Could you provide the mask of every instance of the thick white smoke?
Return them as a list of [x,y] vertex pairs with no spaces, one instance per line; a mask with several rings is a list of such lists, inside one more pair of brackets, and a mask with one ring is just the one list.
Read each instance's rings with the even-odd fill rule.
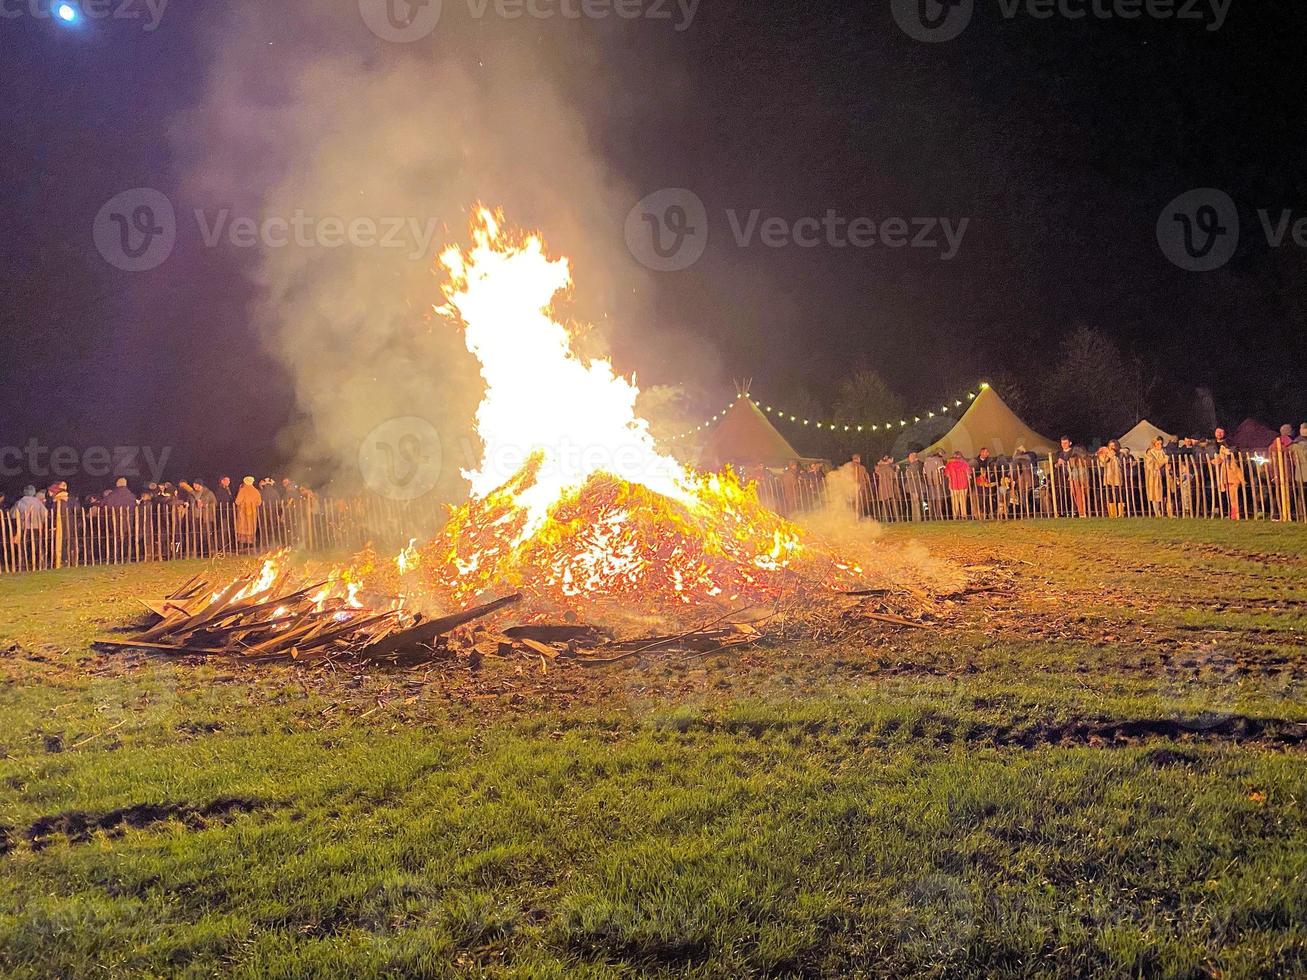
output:
[[[402,415],[426,418],[440,431],[444,460],[438,493],[449,500],[465,491],[458,469],[475,465],[480,450],[470,425],[482,388],[477,366],[455,331],[429,314],[440,298],[432,259],[448,241],[466,242],[469,211],[477,201],[504,208],[509,225],[542,230],[550,250],[572,257],[578,280],[571,313],[601,326],[619,299],[629,313],[645,279],[622,246],[622,219],[639,195],[615,181],[596,150],[577,93],[593,92],[605,69],[596,47],[567,23],[459,22],[459,9],[451,4],[431,37],[411,46],[385,42],[371,33],[353,2],[328,5],[301,0],[287,4],[238,3],[216,30],[203,102],[175,124],[175,145],[185,173],[183,211],[202,207],[209,222],[243,216],[291,223],[289,245],[259,244],[249,263],[261,296],[254,311],[263,340],[289,370],[305,423],[286,434],[297,454],[333,466],[332,477],[357,477],[359,444],[379,424]],[[324,219],[347,229],[345,245],[297,244],[293,225],[300,220],[310,241],[322,231]],[[349,227],[375,228],[376,245],[358,245]]]

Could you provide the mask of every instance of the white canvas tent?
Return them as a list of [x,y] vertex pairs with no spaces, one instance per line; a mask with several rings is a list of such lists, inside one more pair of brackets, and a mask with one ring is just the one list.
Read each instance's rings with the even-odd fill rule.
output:
[[1127,449],[1135,455],[1143,455],[1152,444],[1153,440],[1158,437],[1162,438],[1164,445],[1174,442],[1176,437],[1163,431],[1145,419],[1141,421],[1118,440],[1122,448]]
[[990,386],[984,386],[969,408],[949,432],[925,449],[922,456],[941,451],[948,455],[958,450],[968,458],[975,456],[982,447],[988,447],[995,455],[1010,455],[1020,447],[1037,453],[1054,452],[1057,444],[1052,440],[1035,432],[1010,409]]

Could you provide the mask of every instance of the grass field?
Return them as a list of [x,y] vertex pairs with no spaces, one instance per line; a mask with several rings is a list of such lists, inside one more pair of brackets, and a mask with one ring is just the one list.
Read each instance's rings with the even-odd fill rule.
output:
[[858,643],[830,647],[800,639],[699,661],[540,671],[528,662],[367,675],[93,652],[88,641],[140,616],[135,597],[161,594],[198,570],[180,565],[58,572],[0,581],[0,973],[10,976],[172,975],[323,976],[694,976],[791,975],[1302,976],[1307,970],[1307,527],[1273,525],[1089,521],[1019,525],[917,526],[886,530],[893,545],[917,538],[932,554],[993,575],[1004,588],[955,603],[930,630],[887,626]]

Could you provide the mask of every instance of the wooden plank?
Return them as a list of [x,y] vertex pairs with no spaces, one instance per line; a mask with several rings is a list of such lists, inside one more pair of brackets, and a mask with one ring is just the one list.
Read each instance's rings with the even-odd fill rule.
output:
[[369,657],[382,656],[400,649],[427,643],[461,626],[493,613],[521,600],[521,594],[515,593],[445,617],[428,621],[406,630],[400,631],[362,651]]

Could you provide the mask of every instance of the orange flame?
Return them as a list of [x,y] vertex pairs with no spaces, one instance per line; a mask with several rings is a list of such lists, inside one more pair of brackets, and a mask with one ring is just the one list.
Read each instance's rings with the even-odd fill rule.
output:
[[[754,487],[742,485],[732,473],[706,474],[691,471],[657,448],[647,421],[635,413],[639,388],[604,359],[585,359],[573,349],[573,336],[553,315],[554,298],[572,284],[567,259],[549,258],[538,235],[510,237],[497,214],[480,207],[473,217],[470,249],[447,248],[439,258],[446,275],[439,315],[463,332],[468,350],[479,359],[486,388],[475,419],[485,449],[479,467],[463,474],[471,483],[471,500],[452,510],[444,531],[420,549],[414,539],[379,575],[393,609],[425,596],[461,602],[501,587],[521,590],[541,608],[612,598],[630,606],[674,608],[709,602],[766,602],[801,584],[851,586],[861,582],[861,569],[813,542],[805,542],[797,527],[760,504]],[[345,618],[364,606],[362,581],[375,571],[375,557],[366,551],[350,567],[335,569],[313,599],[319,611],[329,607]],[[272,555],[249,590],[268,591],[279,578],[285,555]]]
[[486,389],[475,420],[486,449],[479,469],[463,473],[472,483],[472,501],[454,510],[442,535],[427,548],[432,560],[423,565],[433,584],[463,599],[500,584],[555,598],[618,596],[685,603],[722,597],[734,600],[775,591],[795,563],[810,557],[841,577],[857,576],[859,569],[805,548],[798,528],[761,506],[753,489],[744,487],[730,474],[694,474],[656,447],[647,422],[636,414],[637,385],[616,373],[608,360],[585,360],[573,349],[572,336],[551,312],[555,297],[572,284],[567,259],[549,259],[538,235],[515,239],[501,230],[501,216],[481,207],[473,218],[471,249],[447,248],[440,260],[448,275],[440,314],[462,328],[468,349],[479,359]]

